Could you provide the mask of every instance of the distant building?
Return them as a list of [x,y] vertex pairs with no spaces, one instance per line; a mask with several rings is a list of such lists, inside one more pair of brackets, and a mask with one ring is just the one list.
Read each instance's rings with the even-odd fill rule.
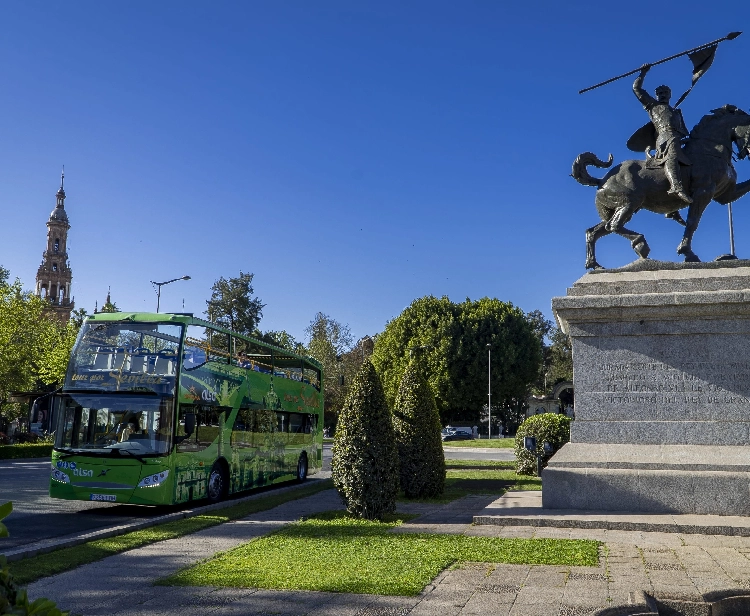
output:
[[528,407],[526,414],[527,418],[533,415],[547,413],[561,413],[565,414],[569,417],[574,418],[574,390],[573,383],[569,381],[565,381],[557,384],[549,395],[545,396],[530,396],[527,401]]
[[47,222],[47,246],[36,276],[36,295],[49,300],[52,310],[62,322],[67,322],[74,307],[74,303],[71,298],[72,272],[68,263],[67,241],[68,231],[70,227],[67,214],[64,208],[65,195],[64,186],[64,171],[61,176],[61,185],[56,194],[56,205]]

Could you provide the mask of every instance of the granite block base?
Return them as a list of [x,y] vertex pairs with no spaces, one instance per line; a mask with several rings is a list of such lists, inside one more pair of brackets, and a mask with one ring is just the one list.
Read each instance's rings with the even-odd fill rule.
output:
[[750,447],[684,445],[626,445],[567,443],[552,459],[542,475],[542,504],[545,509],[567,509],[654,513],[737,515],[750,516]]

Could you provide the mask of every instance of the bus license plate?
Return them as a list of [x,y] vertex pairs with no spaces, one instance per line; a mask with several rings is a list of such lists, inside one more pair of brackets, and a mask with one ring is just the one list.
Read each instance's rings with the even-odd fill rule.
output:
[[116,495],[96,494],[91,493],[90,496],[90,501],[101,501],[116,502]]

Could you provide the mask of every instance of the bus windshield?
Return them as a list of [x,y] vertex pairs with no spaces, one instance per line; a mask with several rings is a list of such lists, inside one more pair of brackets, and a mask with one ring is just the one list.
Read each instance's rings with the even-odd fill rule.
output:
[[174,395],[175,377],[178,367],[177,359],[183,326],[177,324],[114,322],[99,323],[93,322],[84,325],[74,348],[65,381],[65,390],[110,391],[149,391],[164,395]]
[[128,394],[73,394],[60,396],[57,400],[59,422],[55,446],[59,449],[107,454],[118,453],[137,456],[169,453],[170,449],[173,417],[173,399],[150,395]]

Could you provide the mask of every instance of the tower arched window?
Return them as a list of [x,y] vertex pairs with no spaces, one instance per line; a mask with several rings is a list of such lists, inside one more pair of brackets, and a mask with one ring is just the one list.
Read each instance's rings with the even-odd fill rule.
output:
[[60,242],[59,238],[56,238],[54,244],[53,250],[55,253],[59,252],[59,242]]
[[55,272],[59,269],[58,268],[57,263],[53,263],[52,266],[52,271]]

